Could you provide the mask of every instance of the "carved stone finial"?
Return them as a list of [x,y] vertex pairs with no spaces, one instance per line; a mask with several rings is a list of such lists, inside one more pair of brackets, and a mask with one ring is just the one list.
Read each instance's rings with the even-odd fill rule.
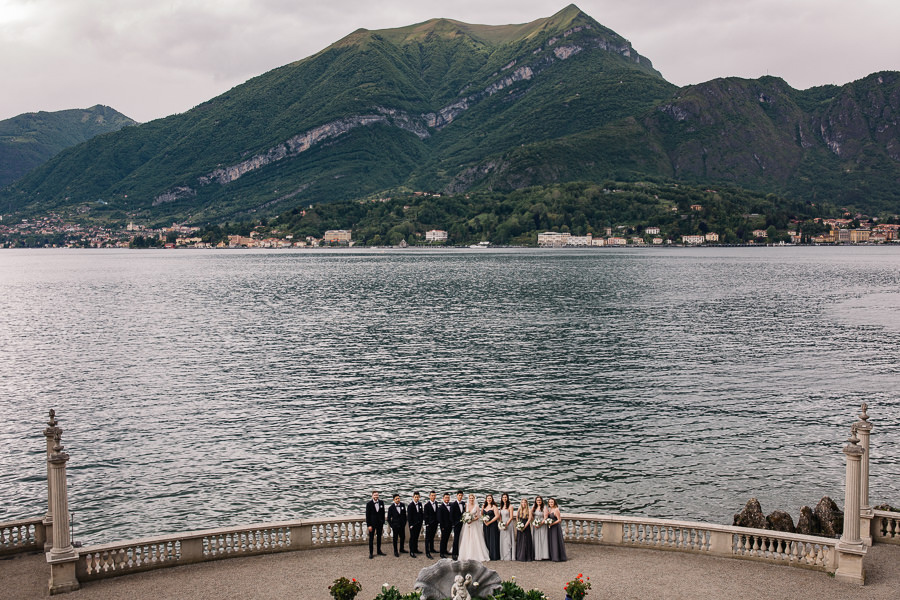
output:
[[852,445],[857,445],[859,441],[857,434],[857,430],[858,426],[855,422],[851,426],[851,435],[848,439],[848,443]]
[[53,451],[56,453],[61,453],[64,449],[61,443],[61,431],[56,431],[53,436],[55,444],[54,443]]
[[58,427],[58,422],[55,416],[56,414],[54,409],[49,409],[49,420],[46,427],[43,432],[45,436],[49,440],[54,438],[56,432],[62,432],[62,429]]
[[863,402],[861,406],[861,413],[859,416],[860,419],[865,422],[868,421],[867,407],[868,407],[867,403]]

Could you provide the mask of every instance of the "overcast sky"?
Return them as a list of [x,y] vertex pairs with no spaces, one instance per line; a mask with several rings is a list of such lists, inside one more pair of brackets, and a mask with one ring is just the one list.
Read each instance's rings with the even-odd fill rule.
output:
[[[262,72],[311,55],[358,28],[377,29],[413,24],[436,16],[472,23],[496,24],[521,23],[552,15],[566,6],[565,0],[458,0],[451,2],[432,0],[91,0],[0,0],[0,120],[25,112],[108,105],[141,122],[184,111]],[[578,7],[625,38],[671,82],[681,86],[723,76],[757,77],[768,74],[780,76],[797,89],[829,83],[842,84],[880,70],[900,70],[900,0],[580,0]]]

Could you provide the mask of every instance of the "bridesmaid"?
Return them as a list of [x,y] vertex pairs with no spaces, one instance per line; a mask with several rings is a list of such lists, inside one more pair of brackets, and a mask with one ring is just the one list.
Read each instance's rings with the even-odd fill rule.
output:
[[550,558],[549,551],[549,543],[548,528],[545,522],[548,512],[541,496],[537,496],[533,508],[532,506],[533,537],[534,560],[547,560]]
[[489,555],[491,561],[500,560],[500,532],[498,523],[500,519],[500,512],[498,507],[495,503],[492,494],[487,494],[485,501],[482,508],[482,519],[484,523],[484,536]]
[[515,527],[514,523],[515,517],[514,511],[511,507],[508,493],[502,493],[499,507],[500,519],[499,523],[505,527],[500,530],[500,560],[513,561],[514,535]]
[[548,518],[552,519],[552,523],[548,524],[549,550],[550,560],[557,562],[562,562],[567,560],[567,556],[564,542],[560,508],[554,498],[549,498],[548,503],[549,511]]
[[516,527],[517,531],[516,540],[516,550],[515,557],[517,561],[529,562],[533,560],[533,549],[531,529],[532,517],[527,498],[523,498],[520,503],[516,516]]

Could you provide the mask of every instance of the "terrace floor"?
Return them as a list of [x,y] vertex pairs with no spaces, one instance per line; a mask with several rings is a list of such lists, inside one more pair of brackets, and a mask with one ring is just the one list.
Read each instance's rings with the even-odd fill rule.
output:
[[[654,550],[568,544],[568,563],[535,562],[531,563],[503,562],[486,563],[504,579],[514,576],[525,589],[539,588],[552,600],[563,600],[563,584],[582,572],[594,584],[586,600],[616,599],[705,598],[854,599],[900,599],[900,545],[875,545],[866,557],[867,584],[862,587],[838,582],[826,573],[764,563]],[[338,576],[356,577],[363,585],[358,600],[372,600],[383,583],[395,584],[404,594],[412,589],[418,570],[433,563],[420,554],[419,558],[385,556],[369,560],[364,546],[309,550],[230,559],[147,572],[83,584],[82,590],[59,596],[61,600],[171,599],[200,600],[329,600],[327,586]],[[27,554],[0,560],[0,600],[25,600],[46,597],[49,569],[42,554]]]

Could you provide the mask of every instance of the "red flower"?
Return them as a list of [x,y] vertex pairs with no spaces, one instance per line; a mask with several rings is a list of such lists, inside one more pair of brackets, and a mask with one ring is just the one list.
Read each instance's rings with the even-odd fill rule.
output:
[[577,575],[577,578],[579,578],[583,577],[583,573],[582,575],[581,573]]

